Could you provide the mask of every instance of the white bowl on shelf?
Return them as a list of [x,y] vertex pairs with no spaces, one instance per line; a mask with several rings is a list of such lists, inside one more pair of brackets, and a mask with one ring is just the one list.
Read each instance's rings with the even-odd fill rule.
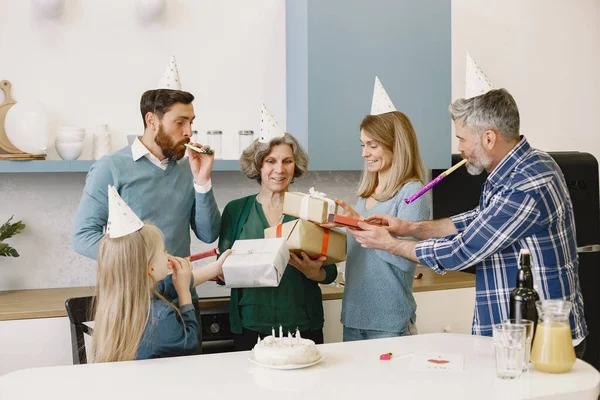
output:
[[74,160],[78,159],[81,155],[83,150],[83,142],[77,143],[67,143],[55,142],[55,147],[58,154],[63,160]]
[[82,143],[85,139],[78,136],[70,135],[60,135],[55,138],[55,143]]

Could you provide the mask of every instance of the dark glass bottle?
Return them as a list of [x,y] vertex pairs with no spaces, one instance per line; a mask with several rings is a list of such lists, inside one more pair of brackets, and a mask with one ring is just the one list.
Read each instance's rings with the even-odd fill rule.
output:
[[516,288],[511,292],[510,299],[510,318],[518,321],[524,319],[533,321],[534,325],[537,324],[537,312],[535,303],[539,300],[539,296],[533,287],[533,277],[531,269],[531,259],[529,250],[523,248],[519,254],[519,269],[516,282]]

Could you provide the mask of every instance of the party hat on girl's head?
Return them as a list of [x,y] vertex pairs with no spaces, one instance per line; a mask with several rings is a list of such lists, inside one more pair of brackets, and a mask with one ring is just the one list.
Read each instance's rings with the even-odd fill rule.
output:
[[466,71],[465,94],[465,99],[467,99],[484,94],[493,89],[493,87],[489,79],[471,57],[467,52],[466,59]]
[[259,142],[264,143],[269,143],[273,138],[282,137],[285,135],[285,132],[279,125],[272,114],[265,105],[263,102],[261,112],[261,120],[260,127]]
[[165,70],[161,79],[158,86],[158,89],[163,89],[182,90],[177,66],[174,55],[173,55]]
[[373,94],[371,111],[370,115],[378,115],[390,112],[397,111],[378,77],[376,75]]
[[109,184],[108,189],[108,204],[109,212],[106,232],[110,238],[118,238],[137,231],[142,228],[144,224],[119,195],[115,188]]

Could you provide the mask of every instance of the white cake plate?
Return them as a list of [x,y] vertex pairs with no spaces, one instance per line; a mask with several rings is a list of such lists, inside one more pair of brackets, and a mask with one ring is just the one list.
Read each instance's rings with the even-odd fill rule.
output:
[[304,364],[282,365],[277,366],[273,365],[268,365],[257,362],[254,358],[254,354],[251,354],[248,359],[253,363],[262,367],[273,369],[286,370],[288,370],[306,368],[315,365],[321,361],[322,361],[323,357],[323,355],[322,355],[316,360],[310,363]]

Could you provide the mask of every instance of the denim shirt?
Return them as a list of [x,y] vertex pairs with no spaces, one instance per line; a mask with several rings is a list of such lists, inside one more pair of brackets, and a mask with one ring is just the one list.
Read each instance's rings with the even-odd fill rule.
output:
[[[198,337],[199,325],[196,318],[193,304],[188,304],[179,308],[181,319],[177,314],[174,308],[162,299],[153,298],[148,319],[136,355],[136,360],[177,356],[194,354],[198,346]],[[176,300],[178,296],[173,284],[172,275],[168,275],[165,279],[156,284],[156,290],[169,301]]]

